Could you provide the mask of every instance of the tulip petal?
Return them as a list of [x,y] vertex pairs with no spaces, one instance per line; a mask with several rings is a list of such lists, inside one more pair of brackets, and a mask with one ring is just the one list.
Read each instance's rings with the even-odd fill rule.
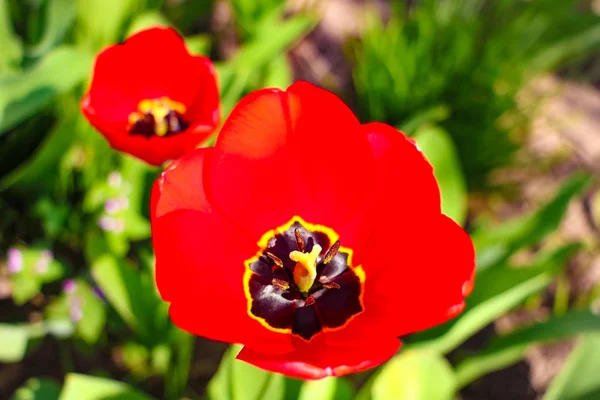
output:
[[267,330],[247,314],[248,303],[243,289],[244,261],[257,252],[255,244],[230,222],[212,208],[205,195],[202,181],[204,160],[212,149],[200,149],[185,156],[169,166],[154,186],[151,200],[152,208],[151,212],[153,239],[156,258],[156,282],[162,298],[171,303],[170,315],[177,326],[201,336],[231,343],[255,343],[266,352],[291,351],[291,341],[289,336]]
[[[210,187],[211,197],[224,214],[237,221],[254,237],[259,238],[267,231],[288,221],[292,216],[297,215],[308,221],[325,225],[339,233],[345,246],[352,246],[355,222],[360,217],[369,198],[373,165],[369,144],[352,112],[333,94],[304,82],[293,84],[286,92],[275,90],[262,90],[248,96],[239,103],[222,129],[215,146],[216,153],[211,169]],[[230,182],[235,182],[237,196],[231,196]]]
[[291,377],[302,379],[320,379],[332,376],[341,376],[362,371],[379,365],[393,356],[400,346],[400,342],[394,338],[389,338],[353,347],[315,346],[308,348],[302,348],[288,354],[269,355],[255,351],[246,345],[238,355],[237,359],[244,361],[263,369],[273,372],[281,373]]

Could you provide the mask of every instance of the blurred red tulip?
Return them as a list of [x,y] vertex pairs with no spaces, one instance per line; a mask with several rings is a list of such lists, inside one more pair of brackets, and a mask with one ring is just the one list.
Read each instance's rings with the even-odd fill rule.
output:
[[220,121],[219,96],[215,73],[212,63],[208,58],[190,55],[181,36],[172,28],[151,28],[133,35],[123,43],[111,46],[101,52],[97,57],[91,85],[81,104],[82,111],[88,119],[107,139],[113,148],[128,153],[153,165],[159,165],[169,160],[176,159],[207,139],[215,130]]

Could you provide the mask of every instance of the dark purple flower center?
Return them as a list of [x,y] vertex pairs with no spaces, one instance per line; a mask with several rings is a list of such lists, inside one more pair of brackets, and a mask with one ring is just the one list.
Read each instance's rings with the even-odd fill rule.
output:
[[351,267],[352,250],[340,246],[337,234],[328,228],[318,225],[309,224],[297,217],[280,229],[275,230],[271,237],[262,239],[266,244],[261,252],[246,262],[247,271],[245,279],[246,291],[249,302],[249,314],[268,328],[277,331],[290,332],[308,341],[315,335],[322,331],[339,329],[349,322],[352,317],[363,311],[362,298],[364,275],[361,267]]
[[129,133],[133,135],[141,135],[147,137],[157,136],[162,137],[179,133],[185,130],[190,125],[182,118],[186,111],[186,107],[182,104],[174,101],[166,97],[150,100],[142,100],[138,105],[138,110],[129,114]]

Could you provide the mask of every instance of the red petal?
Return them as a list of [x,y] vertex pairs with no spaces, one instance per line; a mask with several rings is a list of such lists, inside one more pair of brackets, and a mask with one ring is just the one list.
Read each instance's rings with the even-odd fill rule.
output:
[[198,90],[194,99],[189,105],[183,120],[194,122],[194,126],[190,127],[193,132],[203,128],[212,132],[220,124],[220,100],[216,77],[216,72],[212,63],[208,58],[197,56],[193,60],[195,74],[198,76],[198,81],[201,82],[201,86]]
[[256,252],[256,248],[231,225],[216,213],[206,213],[178,210],[157,218],[153,224],[153,241],[156,257],[156,279],[158,288],[164,300],[171,302],[170,315],[176,325],[185,330],[210,339],[233,343],[245,343],[266,352],[283,352],[292,350],[290,335],[270,331],[247,314],[247,303],[243,288],[244,260]]
[[363,130],[367,136],[375,159],[376,171],[374,178],[377,182],[378,190],[372,195],[376,199],[370,212],[371,218],[384,226],[389,225],[390,218],[401,221],[401,225],[396,227],[397,231],[402,232],[410,231],[411,227],[422,225],[427,219],[437,217],[441,212],[441,203],[439,189],[433,173],[433,169],[413,141],[391,126],[380,123],[371,123],[363,126]]
[[[278,90],[265,90],[253,93],[240,102],[224,125],[215,147],[217,154],[213,162],[210,184],[212,197],[215,203],[224,213],[244,226],[252,236],[258,238],[267,231],[286,222],[295,214],[310,222],[327,225],[337,231],[343,238],[345,246],[351,244],[350,227],[361,214],[369,196],[372,157],[368,142],[352,112],[333,94],[306,83],[293,84],[285,93]],[[231,182],[235,182],[237,196],[231,196]]]
[[368,213],[375,226],[364,246],[355,250],[354,262],[362,265],[366,275],[364,301],[366,311],[356,317],[343,331],[327,333],[328,343],[353,343],[375,331],[386,332],[397,336],[436,325],[452,317],[462,310],[474,275],[474,252],[471,240],[461,228],[441,214],[439,190],[430,165],[413,142],[395,129],[385,124],[373,123],[362,127],[369,139],[378,171],[374,178],[377,182],[378,188],[373,194],[374,201]]
[[363,267],[371,272],[365,282],[365,295],[364,299],[366,311],[393,322],[389,327],[399,336],[431,327],[444,322],[460,313],[464,306],[464,300],[472,288],[475,269],[475,256],[472,241],[462,228],[446,216],[441,215],[435,221],[431,221],[421,228],[407,231],[400,235],[392,228],[386,232],[386,236],[378,236],[374,239],[379,244],[371,247],[366,255]]
[[389,359],[398,350],[400,343],[396,338],[375,341],[362,346],[350,347],[316,346],[308,346],[288,354],[270,355],[257,352],[247,347],[242,349],[237,358],[266,370],[284,374],[291,377],[302,379],[319,379],[331,376],[341,376],[365,370],[377,366]]
[[229,222],[211,208],[205,196],[202,184],[204,158],[210,149],[196,151],[170,165],[154,186],[151,205],[153,241],[156,257],[156,277],[157,285],[163,299],[171,303],[170,314],[175,324],[184,329],[198,335],[225,342],[250,344],[263,351],[276,353],[293,350],[290,336],[270,331],[248,315],[243,283],[244,261],[256,253],[257,247]]
[[192,151],[170,164],[164,171],[156,182],[153,191],[151,201],[151,214],[152,220],[173,211],[182,210],[195,210],[209,213],[214,210],[208,201],[205,193],[203,180],[204,168],[206,161],[210,159],[213,148],[204,148]]

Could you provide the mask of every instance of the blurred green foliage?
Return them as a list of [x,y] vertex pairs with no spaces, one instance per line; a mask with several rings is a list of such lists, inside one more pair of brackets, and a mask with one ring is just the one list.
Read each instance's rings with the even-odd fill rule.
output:
[[[385,121],[411,134],[432,165],[441,190],[443,212],[461,224],[469,223],[477,252],[477,283],[463,314],[443,325],[405,338],[404,350],[369,376],[304,382],[265,372],[235,359],[239,346],[230,346],[219,365],[211,358],[194,367],[216,373],[200,394],[189,378],[198,372],[190,370],[196,354],[194,337],[176,328],[168,318],[168,305],[161,301],[155,286],[148,209],[149,187],[161,171],[112,150],[79,113],[79,101],[90,78],[93,56],[104,47],[151,25],[175,26],[185,37],[189,49],[196,54],[215,55],[221,43],[208,24],[216,4],[210,0],[0,0],[0,233],[0,251],[8,256],[1,269],[9,279],[11,300],[0,324],[0,363],[16,363],[41,353],[46,342],[58,343],[59,376],[67,376],[62,383],[49,378],[30,378],[13,394],[13,399],[55,400],[183,398],[221,400],[271,399],[276,400],[414,399],[431,400],[454,398],[459,390],[484,375],[520,361],[531,344],[555,341],[585,333],[585,337],[546,396],[550,399],[575,399],[598,394],[599,380],[590,378],[596,370],[598,317],[589,311],[587,302],[577,309],[568,307],[545,320],[490,339],[479,352],[460,352],[458,359],[445,357],[502,315],[521,306],[548,289],[583,243],[557,243],[547,239],[560,224],[570,201],[590,188],[591,178],[585,174],[574,174],[545,205],[525,215],[499,223],[483,215],[467,219],[468,189],[483,188],[489,171],[509,162],[518,140],[528,129],[530,114],[517,106],[516,96],[536,75],[570,63],[598,48],[600,37],[599,19],[568,0],[442,0],[422,0],[407,8],[399,0],[389,22],[384,23],[372,13],[368,28],[351,48],[359,111],[363,119]],[[244,94],[266,86],[287,87],[294,79],[286,52],[319,22],[311,10],[286,17],[285,0],[230,0],[237,46],[232,58],[217,61],[224,118]],[[98,361],[98,354],[117,354],[118,372],[111,361],[83,375],[77,368],[77,360]],[[516,265],[513,257],[524,251],[533,254],[528,265]],[[28,319],[33,308],[36,320]]]
[[[411,135],[414,121],[438,123],[449,132],[455,143],[470,190],[486,188],[487,178],[492,169],[506,165],[529,127],[530,118],[517,103],[516,95],[536,76],[577,60],[600,47],[600,18],[590,12],[585,12],[572,0],[537,0],[533,1],[511,0],[422,0],[409,7],[402,1],[396,0],[390,20],[385,23],[373,14],[368,20],[368,28],[352,46],[353,74],[362,119],[366,121],[384,121],[405,130]],[[441,106],[447,109],[446,115],[437,113]]]
[[591,400],[600,397],[600,382],[592,372],[598,370],[600,359],[600,335],[596,333],[586,335],[569,357],[559,376],[554,381],[543,398],[545,400]]

